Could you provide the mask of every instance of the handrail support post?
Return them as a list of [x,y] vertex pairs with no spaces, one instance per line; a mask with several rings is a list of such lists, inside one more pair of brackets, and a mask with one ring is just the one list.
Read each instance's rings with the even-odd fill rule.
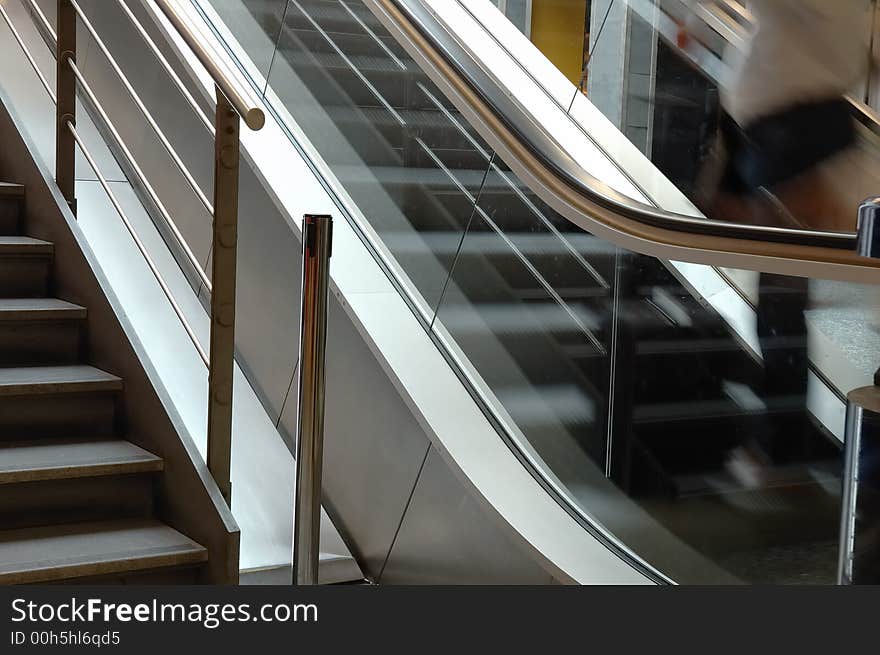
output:
[[212,276],[209,387],[208,420],[208,466],[226,502],[231,506],[231,461],[233,410],[234,334],[236,303],[236,268],[240,147],[240,119],[238,114],[220,89],[216,88],[217,102],[215,120],[216,132],[213,206],[214,214],[212,260]]
[[76,63],[77,39],[77,28],[76,13],[71,0],[58,0],[57,7],[56,94],[57,98],[56,111],[56,134],[55,175],[57,184],[64,198],[75,215],[76,211],[75,188],[75,160],[76,144],[73,136],[67,126],[69,122],[76,126],[76,98],[77,82],[69,62]]

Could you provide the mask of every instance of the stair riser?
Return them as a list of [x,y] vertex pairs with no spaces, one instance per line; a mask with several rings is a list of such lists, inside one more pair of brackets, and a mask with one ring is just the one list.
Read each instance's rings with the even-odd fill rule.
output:
[[52,365],[71,364],[81,360],[81,321],[0,321],[0,366]]
[[[389,112],[382,120],[365,129],[362,116],[357,118],[346,116],[334,122],[358,151],[365,153],[364,157],[366,164],[381,165],[396,161],[387,157],[383,158],[380,153],[372,153],[378,147],[362,147],[362,143],[373,144],[376,138],[381,140],[382,150],[388,147],[400,150],[407,147],[420,148],[414,139],[420,137],[430,148],[443,149],[453,149],[474,152],[473,146],[454,126],[440,127],[401,126],[393,118]],[[487,160],[481,155],[475,155],[467,159],[468,163],[485,167]],[[426,159],[423,157],[415,161],[423,163]],[[433,161],[428,166],[434,167]]]
[[0,199],[0,235],[15,235],[19,233],[19,223],[21,203],[17,200]]
[[30,257],[4,256],[0,259],[0,297],[14,298],[19,297],[43,297],[49,295],[51,266],[50,259],[45,257]]
[[[336,51],[328,41],[327,37],[341,50],[349,57],[373,57],[390,63],[394,61],[386,52],[354,19],[350,19],[347,25],[340,22],[328,26],[325,20],[318,21],[327,36],[318,32],[310,22],[303,18],[296,27],[285,29],[284,43],[301,42],[311,52],[335,55]],[[392,38],[386,36],[383,42],[393,52],[400,50],[400,46],[396,44]],[[297,12],[299,18],[303,16]],[[376,35],[381,37],[382,32]]]
[[76,394],[35,395],[0,397],[0,440],[6,441],[40,437],[111,436],[116,433],[114,419],[117,395],[113,393],[74,393]]
[[138,474],[134,475],[109,476],[0,485],[0,529],[12,529],[71,522],[123,518],[148,518],[153,512],[153,474]]
[[[301,4],[311,18],[315,20],[323,30],[332,33],[341,34],[363,34],[363,28],[340,6],[325,2],[322,6],[311,3]],[[314,30],[313,24],[305,18],[299,10],[291,8],[286,18],[287,28],[285,38],[289,39],[293,29],[300,30]],[[358,11],[358,5],[351,6],[363,23],[380,36],[386,34],[379,20],[369,12]]]
[[[324,68],[321,63],[303,61],[296,66],[296,72],[314,89],[321,84],[326,85],[328,76],[345,92],[352,104],[364,107],[384,107],[383,100],[394,108],[415,109],[435,109],[434,105],[421,94],[417,94],[416,82],[429,83],[424,74],[392,69],[366,71],[362,73],[377,92],[378,96],[365,84],[358,74],[349,68],[341,67]],[[334,93],[331,100],[339,97]]]
[[[156,569],[130,573],[95,576],[67,579],[63,581],[64,586],[75,585],[192,585],[201,583],[200,566],[182,566],[168,569]],[[57,580],[49,582],[36,584],[58,584]]]

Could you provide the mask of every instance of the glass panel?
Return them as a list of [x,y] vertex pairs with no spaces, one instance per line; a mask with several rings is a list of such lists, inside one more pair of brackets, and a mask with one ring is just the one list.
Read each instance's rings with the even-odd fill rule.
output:
[[[869,354],[880,350],[876,313],[880,300],[875,288],[663,261],[623,251],[575,228],[528,190],[478,136],[360,3],[353,0],[290,0],[269,85],[420,292],[433,328],[446,341],[478,393],[494,408],[506,434],[563,497],[660,572],[681,583],[772,582],[832,582],[836,563],[844,392],[869,382],[876,363]],[[686,193],[696,194],[702,158],[715,132],[700,132],[712,110],[712,84],[696,79],[647,23],[627,12],[624,4],[595,1],[584,9],[592,57],[586,86],[591,97],[617,88],[615,124]],[[625,58],[632,62],[622,85],[619,65]]]
[[522,33],[528,36],[531,31],[532,0],[490,0]]
[[608,324],[615,249],[584,233],[572,234],[572,227],[519,182],[505,165],[493,163],[437,317],[438,327],[449,333],[536,451],[560,477],[576,459],[588,453],[601,463],[605,449],[605,414],[607,406]]
[[[823,425],[815,416],[838,415],[842,408],[840,397],[810,372],[808,355],[823,357],[823,348],[808,352],[808,336],[817,339],[823,327],[814,323],[807,331],[807,310],[811,292],[823,283],[785,276],[744,274],[758,289],[758,310],[742,299],[716,271],[708,267],[675,265],[632,254],[625,258],[620,304],[651,308],[652,321],[629,319],[623,311],[619,323],[617,389],[611,458],[613,481],[667,531],[722,572],[749,583],[833,583],[839,526],[840,424]],[[646,557],[651,546],[640,544],[635,549]],[[688,574],[676,573],[676,580],[688,581]],[[807,395],[812,377],[812,399]],[[693,290],[703,288],[707,296]]]
[[[623,0],[549,0],[531,5],[528,36],[546,57],[657,167],[655,171],[642,166],[634,176],[641,188],[650,188],[659,170],[700,212],[713,219],[792,228],[852,232],[856,229],[855,206],[880,188],[880,125],[867,128],[852,121],[853,109],[843,96],[876,101],[876,75],[868,81],[873,3],[857,2],[829,3],[818,10],[809,9],[796,2],[755,5],[750,14],[735,0],[710,4],[708,11],[722,11],[727,5],[738,20],[724,19],[719,23],[739,26],[719,35],[692,9],[648,2],[630,3]],[[601,140],[610,151],[616,151],[614,135],[600,134]],[[493,0],[494,4],[511,17],[511,0]]]
[[285,21],[285,28],[270,76],[270,86],[388,248],[423,297],[426,313],[434,312],[490,159],[488,148],[384,30],[376,18],[361,3],[332,0],[300,0],[291,2]]
[[492,166],[434,326],[454,341],[486,397],[516,423],[512,437],[581,509],[650,564],[679,583],[833,583],[836,570],[840,498],[843,391],[870,383],[877,362],[869,354],[880,349],[875,308],[880,306],[880,290],[856,285],[667,262],[619,250],[576,229],[531,195],[503,165]]
[[697,14],[668,15],[650,3],[631,4],[609,0],[594,0],[592,10],[592,37],[587,74],[587,96],[654,165],[709,218],[774,226],[850,232],[855,231],[855,208],[863,198],[872,195],[880,182],[880,153],[875,134],[854,124],[845,93],[864,99],[864,78],[870,43],[868,3],[831,3],[817,11],[808,10],[796,2],[757,6],[751,18],[761,29],[742,25],[745,49],[729,43],[702,23]]
[[541,269],[553,265],[552,258],[562,256],[563,244],[544,229],[534,230],[534,223],[523,231],[517,226],[530,216],[529,210],[491,215],[481,207],[471,224],[437,316],[435,328],[451,337],[481,381],[515,424],[515,431],[524,437],[523,450],[534,453],[546,466],[545,473],[573,486],[580,482],[587,467],[598,477],[602,478],[606,431],[608,342],[603,331],[606,314],[598,312],[592,296],[604,293],[594,280],[582,280],[583,301],[563,302]]
[[280,33],[287,0],[207,0],[222,22],[227,27],[256,67],[256,71],[264,80],[268,75],[276,45]]

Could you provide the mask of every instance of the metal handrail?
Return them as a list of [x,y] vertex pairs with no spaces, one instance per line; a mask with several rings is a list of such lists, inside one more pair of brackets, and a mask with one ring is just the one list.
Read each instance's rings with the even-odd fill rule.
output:
[[[214,136],[214,126],[203,110],[160,49],[156,45],[141,23],[128,6],[124,0],[117,0],[117,4],[127,17],[143,40],[172,80],[179,91],[211,135]],[[35,0],[28,0],[33,4]]]
[[50,22],[43,11],[39,6],[35,0],[28,0],[30,6],[32,11],[40,21],[51,37],[53,43],[57,41],[57,34],[54,28],[52,27]]
[[[54,92],[2,4],[0,13],[56,107],[56,140],[55,179],[62,194],[76,215],[75,180],[75,151],[78,146],[163,291],[208,370],[208,467],[227,503],[231,504],[232,398],[233,389],[235,302],[241,119],[253,130],[261,129],[265,121],[264,112],[249,97],[249,93],[229,75],[198,41],[176,6],[167,0],[154,0],[211,75],[216,87],[216,110],[213,127],[192,96],[135,17],[124,6],[125,12],[209,131],[215,142],[213,203],[204,195],[128,80],[76,0],[57,0],[57,28],[53,29],[45,15],[34,0],[26,0],[45,35],[55,40],[56,60],[56,88]],[[205,207],[213,214],[212,271],[208,277],[169,214],[76,63],[77,47],[77,19],[81,20],[132,98],[158,136]],[[77,88],[82,91],[114,140],[125,159],[199,277],[201,283],[210,293],[210,350],[206,351],[123,208],[76,129]]]
[[220,64],[217,56],[209,51],[202,42],[189,27],[187,21],[176,2],[172,0],[153,0],[210,75],[216,85],[248,127],[253,130],[260,130],[265,124],[265,114],[252,99],[252,95],[244,85],[235,80],[234,76]]
[[[139,183],[160,215],[164,226],[169,230],[177,246],[183,253],[188,263],[195,272],[201,285],[210,293],[212,286],[211,281],[145,174],[82,72],[72,60],[68,62],[91,107],[101,120],[104,127]],[[112,67],[165,146],[190,185],[196,192],[209,213],[213,214],[213,208],[196,184],[189,171],[147,111],[136,92],[98,36],[91,23],[86,20],[80,8],[77,14],[86,21],[86,27],[102,48]],[[178,87],[188,98],[192,106],[213,137],[215,129],[175,72],[150,38],[141,24],[122,0],[117,1],[161,62]],[[57,33],[35,0],[26,0],[44,33],[44,38],[57,49]],[[55,95],[34,62],[30,61],[55,104]],[[23,41],[19,40],[19,44],[30,60],[30,54]],[[7,21],[14,34],[18,34],[11,22]]]
[[210,293],[211,289],[211,281],[175,223],[155,190],[146,178],[146,176],[97,97],[91,86],[75,63],[71,61],[69,64],[73,71],[82,90],[99,116],[140,183],[161,215],[165,225],[171,232],[177,245],[184,253],[188,262],[193,267],[201,283]]
[[366,4],[405,39],[468,108],[466,114],[481,124],[493,135],[490,141],[515,163],[529,185],[571,221],[590,231],[601,227],[605,238],[616,239],[609,231],[618,234],[628,246],[663,258],[688,259],[687,251],[693,251],[697,261],[750,268],[760,263],[761,267],[795,274],[801,264],[809,264],[812,271],[821,269],[824,276],[860,279],[880,273],[877,262],[859,257],[855,251],[856,234],[771,227],[712,220],[669,212],[635,200],[618,192],[588,173],[557,143],[537,125],[525,109],[503,89],[501,84],[423,3],[415,0],[367,0]]
[[128,94],[140,111],[146,121],[158,138],[177,167],[209,214],[213,214],[213,206],[164,133],[141,98],[128,79],[91,22],[76,0],[71,0],[72,5],[82,23],[117,76]]
[[55,93],[45,76],[39,68],[32,54],[19,33],[4,6],[0,2],[0,13],[22,51],[37,75],[42,85],[52,100],[54,105],[57,101]]
[[195,331],[186,318],[182,309],[175,299],[171,290],[149,253],[147,248],[139,236],[131,221],[113,192],[91,153],[76,130],[72,122],[68,122],[67,127],[99,182],[137,247],[170,303],[202,360],[206,365],[210,364],[208,355],[201,344]]
[[[72,120],[67,120],[63,126],[71,135],[115,209],[149,268],[159,284],[203,362],[208,366],[209,358],[180,306],[174,298],[169,286],[162,275],[136,231],[133,224],[115,195],[93,156],[78,133]],[[93,91],[72,59],[67,59],[68,63],[74,75],[118,142],[129,162],[137,171],[139,175],[143,175],[103,108],[97,100]],[[56,95],[37,64],[36,61],[4,7],[0,3],[0,14],[54,104],[58,104]],[[44,26],[52,37],[57,39],[56,33],[38,6],[29,0],[39,17],[46,22]],[[154,201],[169,221],[170,227],[174,226],[151,186],[145,185]],[[195,259],[178,232],[174,233],[190,257]],[[204,283],[210,284],[202,270],[197,266],[197,271],[205,278]]]

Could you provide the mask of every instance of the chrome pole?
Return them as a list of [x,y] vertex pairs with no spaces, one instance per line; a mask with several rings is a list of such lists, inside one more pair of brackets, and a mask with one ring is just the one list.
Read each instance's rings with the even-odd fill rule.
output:
[[[873,385],[854,390],[848,396],[844,444],[845,452],[842,492],[841,518],[837,583],[843,585],[880,583],[880,369],[875,374]],[[880,197],[867,199],[859,209],[857,252],[864,257],[880,258]]]
[[[876,384],[852,391],[848,397],[845,438],[845,452],[838,571],[838,584],[880,584],[880,386]],[[875,377],[875,383],[880,383],[880,370]]]
[[294,581],[297,585],[318,585],[318,561],[319,557],[323,438],[325,398],[325,363],[329,278],[329,264],[332,248],[332,217],[324,215],[305,215],[303,222],[303,245],[301,331],[299,358],[299,416],[296,445],[296,490],[293,543],[293,559]]

